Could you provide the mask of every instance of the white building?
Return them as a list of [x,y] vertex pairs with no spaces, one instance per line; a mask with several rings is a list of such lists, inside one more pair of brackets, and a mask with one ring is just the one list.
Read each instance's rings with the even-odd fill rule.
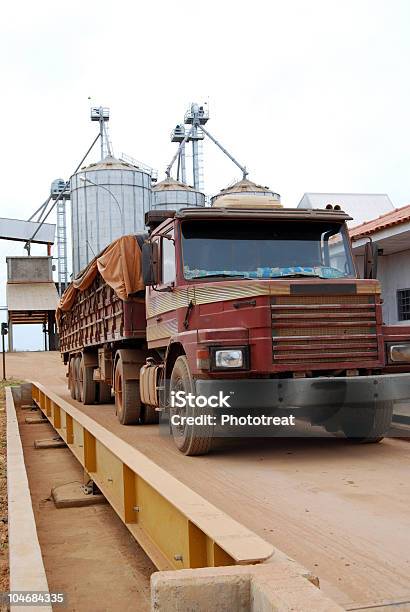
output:
[[360,276],[363,277],[363,258],[365,245],[370,240],[377,245],[379,254],[377,276],[382,285],[383,309],[384,324],[390,325],[399,324],[410,325],[410,204],[396,210],[387,194],[316,193],[305,193],[297,208],[314,208],[323,209],[329,204],[338,205],[354,219],[348,223],[354,253]]
[[298,205],[298,208],[317,209],[324,209],[328,204],[335,205],[339,205],[341,209],[350,215],[354,219],[347,225],[355,226],[366,221],[372,220],[379,215],[390,212],[395,210],[393,204],[387,194],[332,193],[305,193]]
[[410,319],[410,204],[382,215],[377,218],[359,225],[350,229],[353,249],[361,276],[363,275],[363,259],[365,244],[370,240],[377,245],[379,254],[378,261],[377,277],[380,281],[382,286],[383,308],[383,315],[384,323],[390,325],[398,324],[409,325]]

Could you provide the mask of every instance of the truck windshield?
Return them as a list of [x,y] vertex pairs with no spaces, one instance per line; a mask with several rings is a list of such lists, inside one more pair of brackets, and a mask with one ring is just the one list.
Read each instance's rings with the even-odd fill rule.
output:
[[355,276],[348,239],[343,224],[325,221],[275,220],[240,220],[216,221],[188,220],[182,223],[182,246],[184,270],[184,277],[189,280],[211,277],[231,278],[263,278],[296,277],[341,278]]

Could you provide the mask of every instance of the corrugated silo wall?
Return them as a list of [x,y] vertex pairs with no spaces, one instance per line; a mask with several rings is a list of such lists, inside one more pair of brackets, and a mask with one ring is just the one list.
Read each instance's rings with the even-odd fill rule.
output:
[[155,191],[155,188],[152,194],[152,207],[155,208],[167,210],[177,210],[188,207],[201,207],[205,206],[205,195],[201,192],[185,190],[165,190]]
[[[91,167],[73,176],[71,182],[73,270],[74,276],[81,270],[103,249],[112,241],[122,235],[140,232],[144,230],[144,215],[151,207],[151,178],[148,173],[135,169],[95,169]],[[87,179],[81,182],[80,177]]]

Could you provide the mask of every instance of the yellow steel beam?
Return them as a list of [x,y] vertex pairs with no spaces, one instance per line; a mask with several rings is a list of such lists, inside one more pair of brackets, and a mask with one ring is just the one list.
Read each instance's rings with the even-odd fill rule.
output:
[[273,546],[215,507],[157,465],[140,452],[38,382],[32,382],[33,399],[99,488],[141,546],[159,569],[175,569],[224,566],[238,564],[260,563],[271,557],[274,551]]

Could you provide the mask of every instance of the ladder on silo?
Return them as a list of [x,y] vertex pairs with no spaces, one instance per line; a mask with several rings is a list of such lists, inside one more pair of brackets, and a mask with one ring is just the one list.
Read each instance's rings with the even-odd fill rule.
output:
[[198,143],[198,185],[197,189],[202,192],[203,190],[204,192],[204,157],[203,144],[203,140],[199,140]]
[[58,261],[57,259],[58,275],[58,290],[60,295],[63,293],[68,284],[68,275],[67,244],[66,210],[66,199],[57,200],[57,225],[56,229],[57,237],[57,253]]
[[104,121],[102,121],[101,143],[102,155],[103,159],[108,156],[112,156],[114,155],[109,131],[107,123]]

